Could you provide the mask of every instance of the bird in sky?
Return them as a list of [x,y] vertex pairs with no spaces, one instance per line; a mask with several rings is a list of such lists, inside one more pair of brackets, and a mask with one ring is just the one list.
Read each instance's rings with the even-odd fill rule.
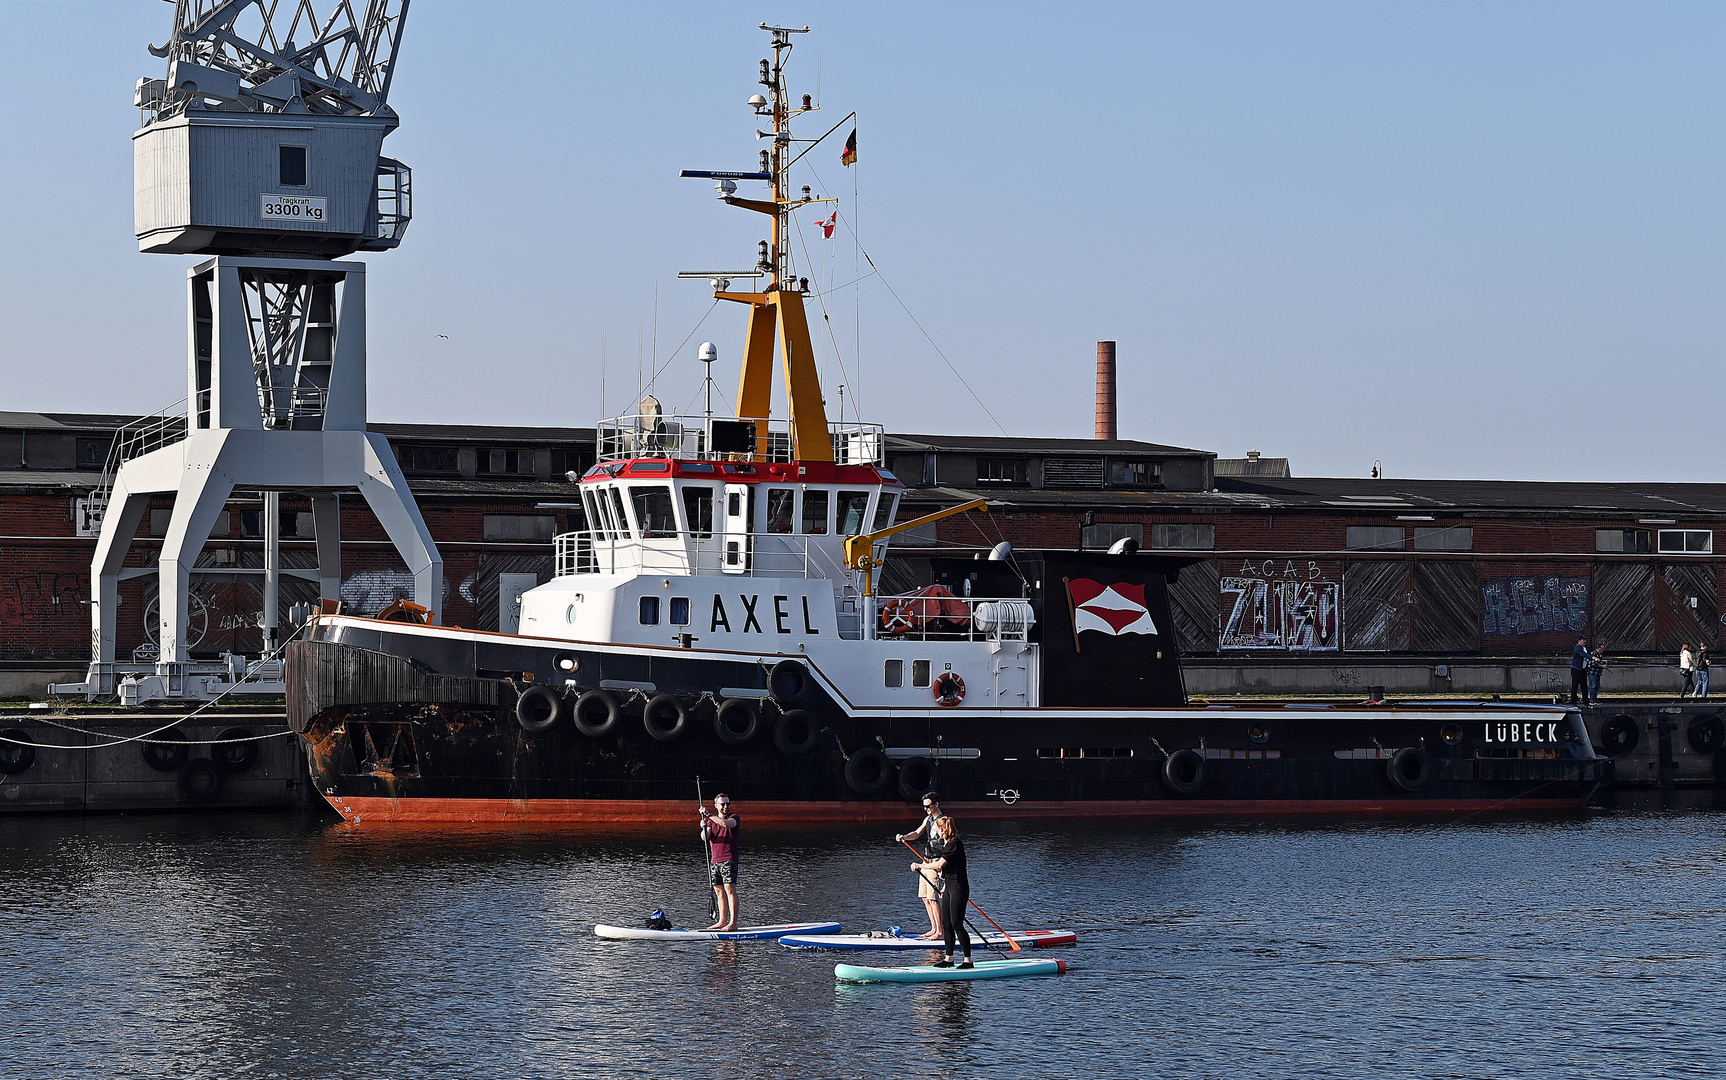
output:
[[448,339],[448,334],[440,334],[436,336],[442,339]]

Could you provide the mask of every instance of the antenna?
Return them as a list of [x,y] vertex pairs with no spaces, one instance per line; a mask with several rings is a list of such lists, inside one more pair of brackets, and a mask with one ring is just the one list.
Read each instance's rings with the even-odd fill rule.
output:
[[711,342],[702,342],[698,348],[698,358],[705,366],[706,372],[704,381],[705,399],[705,417],[708,431],[711,432],[712,414],[711,400],[713,383],[712,370],[712,365],[718,358],[718,351],[716,345]]

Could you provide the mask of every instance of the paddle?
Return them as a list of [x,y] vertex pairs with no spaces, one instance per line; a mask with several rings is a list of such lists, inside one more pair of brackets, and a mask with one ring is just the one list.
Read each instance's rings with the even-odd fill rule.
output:
[[[1008,942],[1012,952],[1021,951],[1022,947],[973,901],[969,901],[971,907],[976,909]],[[977,930],[967,917],[965,923],[977,937],[979,941],[1000,954],[1000,949],[988,944],[987,938]],[[919,869],[919,876],[939,893],[941,888]],[[903,844],[922,860],[923,854],[907,841],[901,840]]]
[[[711,886],[710,876],[712,863],[711,854],[711,844],[704,827],[702,832],[704,848],[706,859],[703,870],[704,882]],[[717,922],[718,916],[718,905],[717,894],[710,886],[707,891],[710,911],[710,918]],[[698,794],[698,805],[704,809],[705,802],[702,796],[700,779],[697,774],[696,779]]]

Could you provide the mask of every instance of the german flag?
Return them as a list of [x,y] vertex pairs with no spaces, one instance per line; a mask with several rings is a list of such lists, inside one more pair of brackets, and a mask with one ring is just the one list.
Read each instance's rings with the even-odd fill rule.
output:
[[841,155],[842,166],[849,167],[857,161],[857,134],[855,128],[847,139]]

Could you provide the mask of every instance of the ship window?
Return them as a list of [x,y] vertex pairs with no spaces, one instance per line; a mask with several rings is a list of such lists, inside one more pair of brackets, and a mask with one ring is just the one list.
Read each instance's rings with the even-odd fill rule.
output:
[[690,624],[690,602],[688,597],[672,597],[669,602],[668,623],[681,626]]
[[640,536],[645,539],[676,537],[677,531],[670,488],[662,485],[648,486],[635,485],[631,489],[631,499]]
[[778,534],[791,533],[793,526],[795,495],[795,489],[774,487],[766,489],[766,527],[765,532]]
[[696,537],[701,538],[710,537],[713,533],[713,491],[712,487],[694,486],[685,486],[683,490],[683,498],[689,531]]
[[862,532],[870,494],[866,491],[848,491],[842,490],[838,492],[836,507],[836,520],[839,533],[848,536],[857,535]]
[[871,528],[871,532],[881,530],[892,525],[898,497],[882,492],[879,499]]
[[643,625],[658,625],[660,618],[660,604],[658,596],[641,596],[639,603],[639,622]]
[[581,490],[580,495],[589,526],[596,539],[602,540],[607,538],[603,517],[598,513],[591,490]]
[[290,146],[284,145],[279,147],[279,183],[285,186],[305,186],[307,182],[307,148],[302,146]]
[[727,515],[732,518],[736,518],[741,516],[741,494],[737,492],[729,492],[727,496]]
[[808,489],[803,493],[802,530],[804,534],[823,535],[829,532],[828,512],[829,492],[823,489]]
[[931,660],[913,660],[912,686],[917,687],[929,687],[931,683]]
[[1134,749],[1115,747],[1062,747],[1058,748],[1038,748],[1035,755],[1039,758],[1069,759],[1074,758],[1128,758],[1134,756]]
[[613,511],[614,535],[618,538],[624,538],[630,536],[630,529],[629,520],[626,514],[621,493],[617,487],[612,486],[605,489],[609,493],[610,503]]
[[885,686],[891,688],[896,688],[904,686],[904,661],[900,659],[887,659],[885,663],[885,670],[884,674]]

